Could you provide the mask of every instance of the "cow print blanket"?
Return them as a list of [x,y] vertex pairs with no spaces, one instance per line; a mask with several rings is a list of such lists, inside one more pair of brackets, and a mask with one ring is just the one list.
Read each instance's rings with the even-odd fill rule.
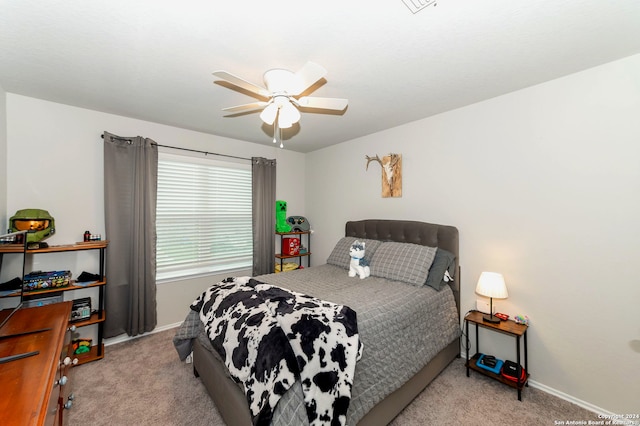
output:
[[248,277],[226,279],[205,291],[190,307],[198,313],[214,348],[221,356],[234,380],[243,384],[255,426],[270,424],[277,401],[300,378],[310,425],[344,425],[350,400],[356,361],[361,358],[362,350],[357,327],[356,313],[348,307],[328,302],[263,283]]

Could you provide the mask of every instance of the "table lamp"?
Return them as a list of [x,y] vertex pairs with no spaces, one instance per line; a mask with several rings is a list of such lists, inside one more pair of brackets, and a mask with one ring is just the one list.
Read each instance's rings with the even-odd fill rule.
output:
[[482,296],[489,297],[490,299],[490,311],[489,315],[483,315],[483,321],[491,323],[500,323],[500,319],[493,315],[492,300],[494,298],[503,299],[508,297],[508,294],[504,279],[502,274],[494,272],[482,272],[478,281],[476,289],[476,293]]

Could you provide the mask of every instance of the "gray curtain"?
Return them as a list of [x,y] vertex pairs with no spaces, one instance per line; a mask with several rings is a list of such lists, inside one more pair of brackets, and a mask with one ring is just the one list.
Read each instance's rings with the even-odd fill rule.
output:
[[157,183],[158,153],[157,146],[152,140],[141,137],[123,138],[104,132],[104,146],[105,232],[109,242],[106,259],[106,277],[105,300],[106,318],[104,336],[111,337],[125,333],[132,336],[152,331],[157,324],[156,301],[156,232],[155,228]]
[[253,209],[252,216],[253,238],[253,276],[274,272],[275,258],[275,205],[276,183],[276,160],[257,157],[252,157],[252,201]]

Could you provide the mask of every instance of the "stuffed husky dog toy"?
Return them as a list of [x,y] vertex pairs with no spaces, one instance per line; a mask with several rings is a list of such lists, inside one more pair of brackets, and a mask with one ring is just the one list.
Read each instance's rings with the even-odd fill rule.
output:
[[349,253],[351,257],[350,266],[348,276],[353,277],[359,275],[360,279],[364,279],[370,275],[370,268],[368,262],[364,259],[365,253],[365,243],[355,240],[350,248]]

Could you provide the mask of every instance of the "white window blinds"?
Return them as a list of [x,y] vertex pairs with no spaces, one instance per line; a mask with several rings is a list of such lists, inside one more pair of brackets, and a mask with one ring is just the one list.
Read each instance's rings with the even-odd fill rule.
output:
[[157,280],[252,268],[252,232],[251,169],[250,164],[245,164],[173,155],[161,152],[159,156],[156,219],[157,243]]

